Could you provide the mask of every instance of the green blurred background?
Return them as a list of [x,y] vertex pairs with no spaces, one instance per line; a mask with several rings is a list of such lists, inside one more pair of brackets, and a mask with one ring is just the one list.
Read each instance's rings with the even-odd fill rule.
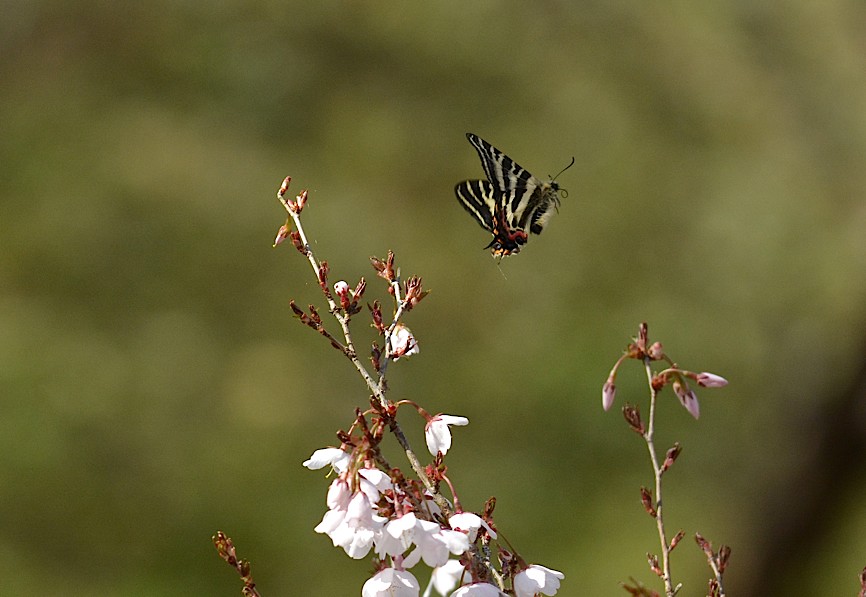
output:
[[[667,479],[668,525],[734,547],[727,580],[731,595],[853,595],[866,557],[866,201],[866,6],[861,2],[439,2],[435,3],[289,2],[32,2],[4,2],[0,38],[0,447],[0,548],[3,594],[76,595],[239,595],[240,582],[211,547],[210,535],[222,528],[234,539],[265,595],[357,595],[370,563],[352,561],[312,530],[324,513],[327,479],[299,465],[315,449],[332,443],[368,395],[347,361],[291,318],[287,303],[319,300],[309,267],[291,246],[270,247],[285,214],[273,195],[285,174],[294,178],[290,195],[309,187],[306,229],[336,279],[373,278],[367,257],[394,250],[404,274],[420,274],[433,293],[407,318],[423,352],[391,368],[392,398],[415,400],[429,410],[468,416],[447,461],[465,507],[475,509],[496,494],[498,526],[525,557],[566,573],[562,595],[622,595],[618,583],[634,576],[659,589],[646,567],[645,552],[658,550],[652,524],[639,505],[638,487],[651,482],[645,448],[616,412],[624,401],[645,402],[642,371],[635,362],[624,368],[614,412],[602,413],[599,388],[641,320],[682,366],[726,375],[728,388],[698,391],[703,415],[696,423],[666,392],[659,414],[658,444],[683,443],[684,453]],[[498,269],[482,246],[490,239],[455,202],[453,183],[483,174],[464,132],[479,133],[542,178],[577,160],[559,181],[570,192],[546,231]],[[674,572],[688,596],[704,594],[708,568],[689,538],[675,553]],[[419,448],[422,422],[406,412],[405,424]],[[364,321],[357,321],[359,344],[372,341]],[[384,297],[382,285],[371,279],[367,298]]]

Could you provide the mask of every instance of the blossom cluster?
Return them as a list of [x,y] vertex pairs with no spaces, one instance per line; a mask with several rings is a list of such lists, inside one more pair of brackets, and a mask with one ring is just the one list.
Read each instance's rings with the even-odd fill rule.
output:
[[[486,514],[486,518],[447,503],[445,511],[435,502],[431,493],[421,484],[404,479],[397,468],[386,472],[376,465],[376,449],[363,442],[357,442],[355,447],[327,448],[317,450],[303,465],[313,470],[330,467],[337,475],[328,488],[326,502],[328,509],[314,531],[328,535],[335,547],[341,547],[352,559],[363,559],[373,552],[377,571],[363,586],[362,597],[418,597],[421,585],[411,570],[421,562],[433,569],[429,582],[439,595],[457,597],[478,597],[507,595],[494,580],[495,575],[478,555],[497,536],[492,519],[492,508]],[[538,565],[526,565],[519,557],[500,549],[500,558],[508,564],[505,576],[511,576],[512,593],[519,597],[531,597],[536,594],[555,595],[564,574]],[[451,445],[450,425],[467,425],[468,419],[441,414],[429,418],[425,431],[428,448],[440,461]]]

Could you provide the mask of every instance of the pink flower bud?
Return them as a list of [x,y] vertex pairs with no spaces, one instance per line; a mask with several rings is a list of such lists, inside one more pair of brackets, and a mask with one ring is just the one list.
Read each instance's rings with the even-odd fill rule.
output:
[[725,387],[729,382],[723,377],[707,372],[702,372],[696,375],[696,380],[699,385],[703,387]]
[[675,393],[686,410],[696,419],[699,417],[699,406],[697,398],[694,392],[682,384],[679,380],[675,380],[672,385]]
[[664,354],[663,347],[661,342],[655,342],[649,347],[647,352],[649,357],[656,360],[663,358]]
[[291,181],[291,177],[287,176],[282,183],[278,191],[278,198],[282,198],[288,190],[289,185]]
[[602,401],[603,408],[606,412],[610,409],[614,402],[615,396],[615,391],[616,389],[611,377],[603,384]]
[[287,222],[280,227],[274,241],[273,246],[275,247],[283,242],[290,234],[291,230]]
[[340,305],[344,310],[348,310],[351,305],[351,298],[349,294],[350,290],[348,285],[346,281],[341,280],[334,284],[334,289],[340,300]]
[[305,188],[296,198],[297,202],[297,213],[300,213],[303,209],[307,201],[308,196],[308,192]]

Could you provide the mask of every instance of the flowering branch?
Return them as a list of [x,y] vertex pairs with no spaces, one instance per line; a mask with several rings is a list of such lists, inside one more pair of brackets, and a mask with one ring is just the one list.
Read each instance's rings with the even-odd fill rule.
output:
[[[685,535],[681,529],[672,539],[668,540],[664,523],[663,476],[672,466],[683,449],[678,442],[666,451],[664,460],[660,460],[654,441],[657,399],[664,386],[669,384],[684,407],[696,420],[699,416],[699,405],[695,393],[690,389],[686,380],[691,379],[704,387],[722,387],[728,383],[724,378],[710,373],[696,373],[681,369],[665,354],[660,342],[649,344],[646,323],[642,323],[637,338],[629,344],[625,352],[616,362],[602,388],[602,403],[604,410],[609,410],[614,401],[616,388],[615,381],[620,366],[627,358],[643,361],[650,393],[648,420],[645,425],[637,407],[627,403],[623,408],[623,415],[630,428],[641,436],[646,445],[653,471],[654,491],[641,486],[641,501],[647,513],[655,520],[661,551],[661,563],[655,554],[647,554],[650,569],[663,580],[666,597],[674,597],[682,585],[674,585],[671,569],[671,553]],[[730,552],[730,547],[722,546],[717,554],[713,553],[710,545],[698,534],[698,543],[707,555],[714,577],[710,582],[710,597],[724,597],[722,577]],[[669,366],[658,374],[652,371],[652,362],[665,361]],[[625,586],[632,594],[641,595],[647,594],[641,585]]]
[[291,300],[290,305],[298,319],[327,338],[333,347],[340,351],[351,361],[378,403],[378,412],[389,425],[391,430],[406,454],[411,466],[440,507],[447,511],[449,507],[446,499],[437,492],[392,413],[385,395],[387,390],[385,376],[388,362],[418,352],[416,341],[407,328],[400,323],[401,315],[416,305],[428,293],[421,290],[421,279],[414,277],[407,282],[405,296],[401,298],[399,271],[394,269],[394,254],[390,250],[385,261],[372,257],[371,262],[378,275],[388,281],[390,293],[394,296],[396,307],[391,323],[385,328],[382,323],[381,310],[377,305],[370,308],[374,315],[374,325],[384,337],[385,351],[384,356],[374,347],[373,365],[378,371],[378,381],[370,374],[358,358],[349,325],[351,318],[361,310],[358,304],[366,288],[366,282],[362,277],[353,292],[345,281],[338,281],[333,287],[340,304],[334,298],[328,285],[329,265],[317,259],[307,239],[300,217],[308,198],[308,193],[305,189],[294,201],[285,197],[292,177],[286,177],[277,193],[278,198],[294,224],[296,231],[289,229],[289,220],[281,227],[274,245],[280,244],[287,236],[293,239],[293,244],[308,260],[316,276],[331,313],[340,325],[344,340],[342,344],[326,330],[314,306],[309,305],[309,316]]
[[[382,337],[382,346],[372,342],[370,357],[371,371],[358,358],[350,326],[353,317],[363,310],[359,303],[367,285],[363,277],[353,290],[344,280],[329,285],[329,265],[315,256],[308,241],[300,217],[309,197],[305,190],[293,200],[286,198],[290,177],[286,178],[276,195],[289,215],[275,238],[275,246],[288,239],[309,262],[328,306],[328,311],[338,321],[342,334],[332,334],[313,304],[304,310],[292,301],[290,307],[299,321],[324,337],[330,345],[347,357],[362,377],[370,393],[369,410],[356,409],[351,427],[336,433],[341,446],[317,450],[303,465],[311,469],[330,468],[338,474],[329,487],[327,498],[328,509],[315,531],[326,534],[352,558],[364,558],[373,549],[376,574],[363,585],[362,596],[379,597],[390,595],[417,597],[421,589],[410,569],[421,560],[434,569],[430,584],[443,596],[457,586],[451,597],[467,597],[484,595],[528,597],[540,592],[554,596],[564,575],[541,566],[527,564],[513,549],[491,548],[498,535],[493,520],[493,499],[489,500],[481,516],[463,510],[457,492],[448,475],[444,459],[451,446],[451,427],[468,425],[468,418],[442,414],[432,415],[411,400],[389,401],[386,375],[390,362],[419,353],[417,339],[401,320],[427,296],[420,277],[413,276],[403,281],[391,250],[385,259],[370,258],[377,276],[385,280],[394,304],[393,317],[386,318],[379,300],[368,304],[374,330]],[[425,467],[410,446],[397,419],[398,408],[409,406],[426,421],[425,440],[433,461]],[[380,446],[386,431],[394,434],[418,479],[409,479],[388,461]],[[451,501],[443,495],[442,488],[450,493]]]

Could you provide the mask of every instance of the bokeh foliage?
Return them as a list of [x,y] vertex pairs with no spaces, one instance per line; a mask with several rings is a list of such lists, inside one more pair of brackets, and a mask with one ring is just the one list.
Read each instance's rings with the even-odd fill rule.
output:
[[[650,481],[644,453],[617,413],[601,413],[599,391],[610,366],[642,320],[684,367],[711,370],[731,379],[728,389],[699,392],[703,417],[696,423],[668,396],[661,410],[660,445],[680,440],[686,449],[668,479],[669,526],[734,546],[728,579],[731,595],[852,594],[866,557],[865,453],[866,401],[847,401],[863,368],[866,342],[866,52],[866,8],[857,2],[455,2],[386,4],[338,2],[5,2],[0,32],[0,447],[0,546],[8,594],[236,595],[240,586],[209,543],[217,527],[231,534],[264,594],[356,595],[369,567],[347,558],[312,530],[324,510],[325,480],[299,466],[313,449],[330,443],[367,396],[346,361],[291,318],[287,302],[318,299],[308,267],[291,248],[269,246],[285,215],[272,195],[286,173],[312,192],[304,222],[336,278],[373,277],[366,258],[394,249],[404,273],[421,275],[433,292],[407,320],[421,342],[422,355],[392,367],[393,398],[412,398],[430,410],[466,415],[472,425],[458,431],[449,464],[468,508],[496,494],[500,527],[526,557],[565,572],[564,595],[616,595],[628,575],[651,581],[643,553],[654,548],[653,528],[639,507],[637,487]],[[482,173],[464,132],[478,132],[539,176],[555,173],[575,155],[578,164],[559,179],[569,194],[548,230],[498,270],[481,247],[489,240],[455,202],[453,183]],[[675,552],[674,573],[697,595],[707,578],[699,551],[685,543]],[[644,400],[640,369],[620,380],[619,399]],[[826,440],[843,447],[826,460]]]

